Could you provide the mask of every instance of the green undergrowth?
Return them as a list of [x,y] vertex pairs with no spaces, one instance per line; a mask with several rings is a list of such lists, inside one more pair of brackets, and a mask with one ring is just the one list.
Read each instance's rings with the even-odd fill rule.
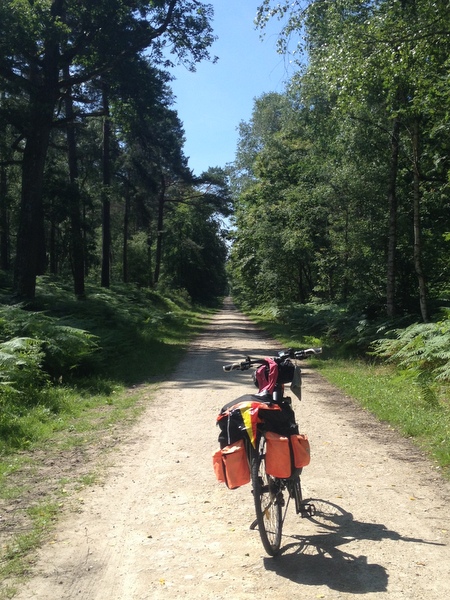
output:
[[0,308],[0,456],[16,450],[26,450],[44,441],[55,432],[78,426],[88,411],[104,406],[117,406],[117,399],[123,390],[130,386],[154,382],[167,376],[179,361],[189,341],[204,325],[211,311],[190,305],[183,296],[164,297],[154,292],[123,287],[112,289],[90,288],[86,300],[76,301],[69,290],[53,282],[44,282],[39,285],[37,297],[31,307],[2,302]]

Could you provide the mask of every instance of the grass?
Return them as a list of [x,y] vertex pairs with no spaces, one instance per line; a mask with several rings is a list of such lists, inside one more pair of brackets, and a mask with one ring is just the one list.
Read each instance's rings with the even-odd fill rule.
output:
[[29,567],[29,554],[31,550],[34,550],[41,540],[42,536],[48,532],[50,527],[55,523],[58,511],[58,505],[53,503],[40,503],[39,505],[29,508],[27,512],[32,524],[28,531],[16,536],[11,543],[7,544],[3,560],[6,565],[0,572],[4,576],[9,576],[12,574],[19,574],[24,575]]
[[428,397],[416,382],[390,366],[368,363],[361,361],[326,360],[318,368],[327,380],[352,397],[381,421],[387,422],[404,436],[410,438],[429,455],[432,460],[441,468],[446,477],[450,477],[450,405],[443,397],[439,403],[429,402]]

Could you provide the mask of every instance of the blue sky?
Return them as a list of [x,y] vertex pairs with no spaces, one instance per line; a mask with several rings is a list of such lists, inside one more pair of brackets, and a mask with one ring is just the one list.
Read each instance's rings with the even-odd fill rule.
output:
[[212,47],[211,54],[219,56],[217,64],[200,63],[195,74],[182,67],[177,67],[173,72],[176,79],[170,83],[176,98],[175,108],[184,127],[186,140],[185,155],[189,157],[189,166],[197,176],[210,167],[222,167],[234,160],[238,137],[237,128],[240,122],[250,120],[255,98],[272,91],[282,92],[289,72],[285,58],[276,53],[276,33],[281,25],[275,21],[262,42],[253,22],[259,2],[251,0],[204,0],[214,6],[215,15],[213,23],[214,31],[219,38]]

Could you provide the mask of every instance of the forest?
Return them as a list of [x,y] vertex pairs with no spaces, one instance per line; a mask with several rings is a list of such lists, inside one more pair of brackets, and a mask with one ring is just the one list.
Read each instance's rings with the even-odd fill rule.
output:
[[350,303],[358,310],[366,309],[368,315],[383,314],[392,317],[413,312],[425,323],[448,295],[450,282],[449,161],[449,73],[450,19],[447,2],[412,0],[377,1],[325,0],[313,2],[263,2],[258,15],[260,27],[270,18],[285,19],[279,47],[286,49],[301,35],[292,55],[299,65],[284,94],[268,93],[256,100],[251,121],[241,124],[234,177],[238,192],[236,202],[236,237],[232,253],[234,288],[244,301],[253,298],[303,303],[316,299],[324,302]]
[[[312,368],[395,431],[411,439],[432,459],[429,472],[450,477],[450,17],[449,0],[259,0],[254,24],[263,37],[267,23],[279,24],[278,52],[290,67],[283,92],[268,91],[254,100],[252,116],[239,124],[235,161],[194,175],[184,151],[185,135],[171,87],[173,64],[194,71],[201,61],[216,62],[213,5],[197,0],[0,0],[0,501],[13,508],[15,526],[4,528],[8,536],[0,562],[0,597],[13,598],[12,579],[25,577],[35,565],[35,549],[49,534],[70,486],[74,494],[90,483],[58,468],[61,455],[94,464],[99,456],[127,438],[127,429],[146,409],[156,428],[160,383],[171,377],[194,337],[205,331],[211,315],[230,294],[236,306],[282,346],[322,345],[323,355]],[[45,476],[35,495],[28,494],[39,474],[38,461],[45,465]],[[212,364],[211,378],[194,385],[200,395],[217,378]]]
[[192,0],[143,1],[113,0],[84,1],[66,0],[4,0],[0,7],[0,268],[18,300],[33,300],[36,289],[36,278],[43,275],[71,279],[75,296],[81,299],[86,295],[85,280],[95,280],[104,288],[117,281],[142,287],[186,289],[193,300],[206,303],[224,292],[226,247],[223,219],[231,210],[230,196],[225,173],[217,167],[195,178],[183,153],[184,129],[173,106],[174,100],[170,85],[170,65],[181,63],[193,71],[200,60],[215,60],[209,50],[215,38],[211,27],[212,6]]
[[291,73],[283,93],[268,92],[255,100],[251,120],[240,123],[235,162],[194,175],[183,152],[184,129],[175,109],[169,67],[178,63],[193,71],[199,62],[217,60],[210,50],[215,40],[212,5],[194,0],[3,0],[0,6],[0,269],[3,312],[0,341],[4,366],[11,358],[11,343],[25,328],[5,326],[15,306],[31,311],[44,282],[70,284],[74,300],[86,303],[92,284],[106,290],[117,285],[162,294],[181,294],[197,305],[210,306],[229,291],[242,310],[269,309],[274,319],[360,354],[372,352],[448,381],[450,377],[450,188],[450,103],[449,91],[450,19],[447,2],[442,0],[261,0],[254,22],[263,35],[267,22],[279,22],[278,52],[291,62]]

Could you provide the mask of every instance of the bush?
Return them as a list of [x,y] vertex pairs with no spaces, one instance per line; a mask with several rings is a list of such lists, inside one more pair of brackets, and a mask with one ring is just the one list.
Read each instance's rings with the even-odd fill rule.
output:
[[414,377],[421,386],[428,400],[433,403],[437,402],[433,389],[441,383],[448,384],[450,380],[450,318],[434,323],[416,323],[404,329],[397,329],[387,333],[390,337],[377,340],[373,345],[373,354],[386,359],[395,364],[398,368],[407,372],[410,376]]
[[[5,343],[16,340],[28,340],[28,347],[32,340],[33,345],[39,348],[39,354],[40,368],[55,380],[66,376],[72,371],[81,365],[97,348],[95,336],[81,329],[66,324],[64,320],[49,316],[41,312],[33,312],[25,310],[19,305],[8,306],[4,305],[0,307],[0,339]],[[11,358],[8,364],[14,363]]]
[[15,338],[6,342],[0,343],[0,398],[5,396],[5,394],[9,396],[22,394],[29,398],[34,395],[37,390],[43,387],[48,379],[41,367],[41,363],[44,356],[38,341],[28,338]]

